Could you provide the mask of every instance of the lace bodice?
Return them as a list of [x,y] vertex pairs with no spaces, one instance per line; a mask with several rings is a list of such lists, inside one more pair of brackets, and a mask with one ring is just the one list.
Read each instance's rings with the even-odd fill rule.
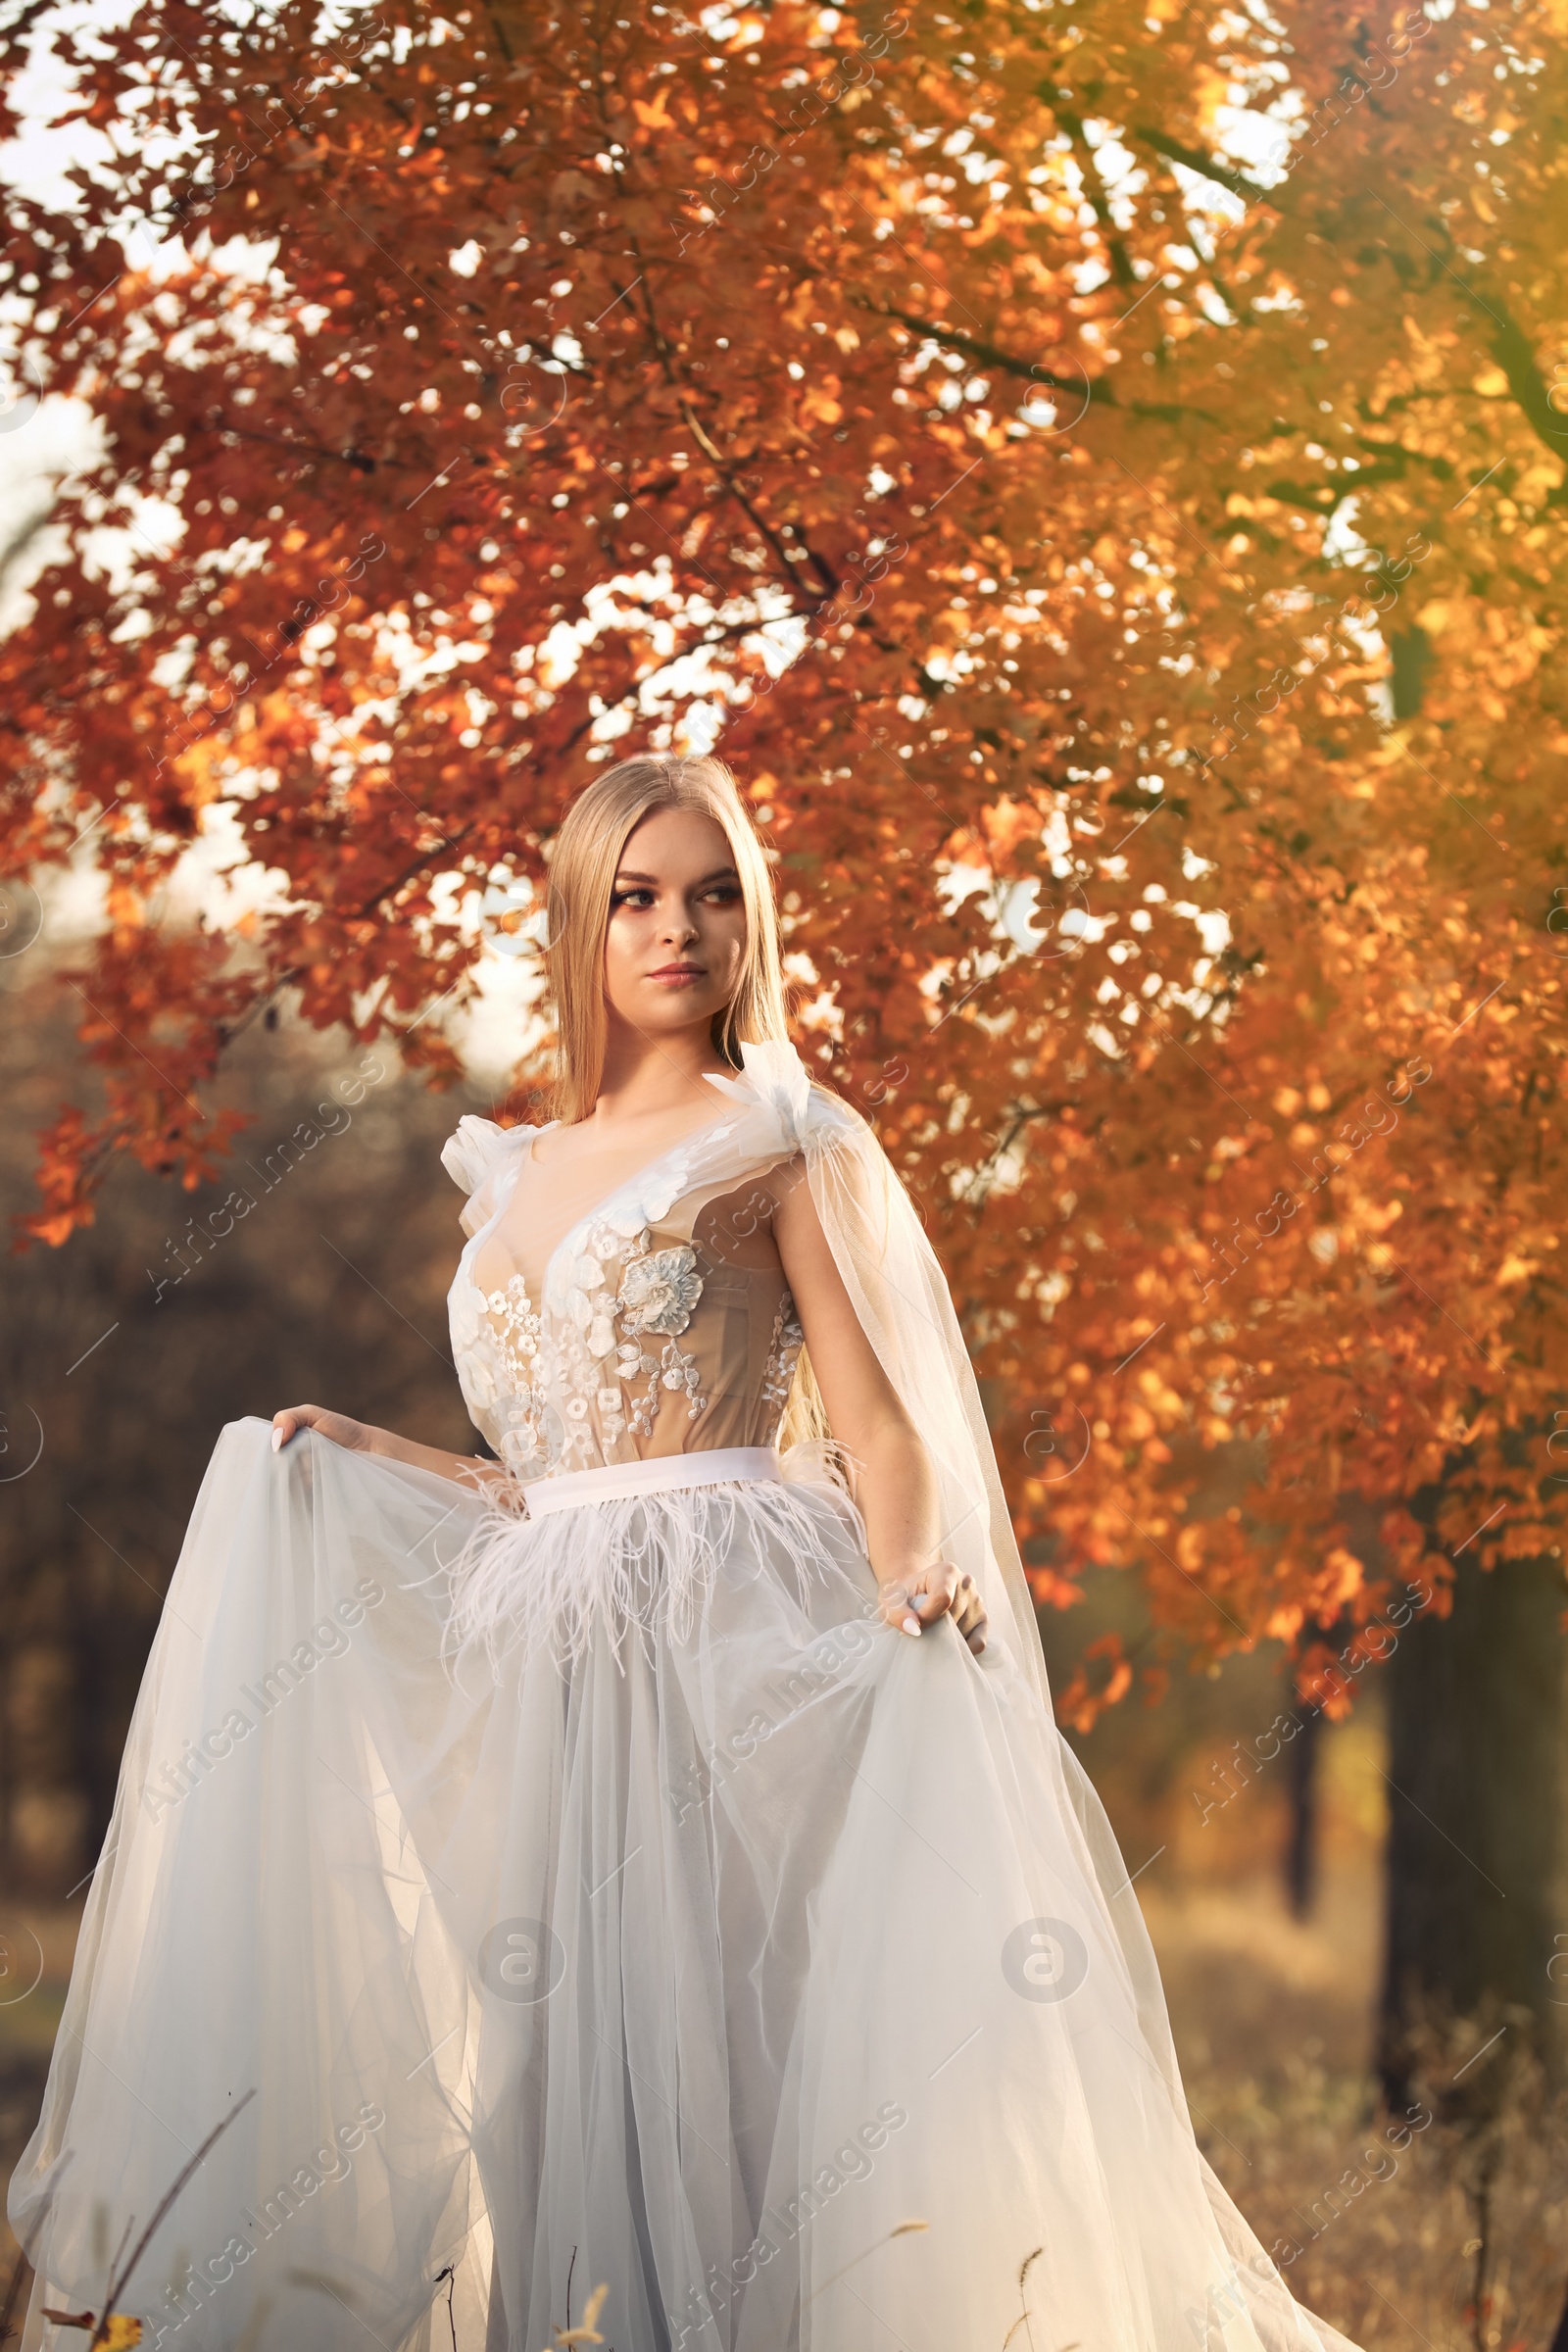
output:
[[714,1116],[595,1204],[541,1257],[529,1208],[528,1172],[537,1130],[466,1117],[443,1152],[443,1164],[471,1197],[463,1218],[469,1236],[449,1298],[454,1357],[469,1414],[507,1469],[525,1484],[556,1473],[681,1452],[775,1443],[803,1340],[772,1234],[772,1209],[811,1128],[833,1123],[839,1105],[813,1088],[792,1050],[748,1046],[741,1077],[714,1080]]

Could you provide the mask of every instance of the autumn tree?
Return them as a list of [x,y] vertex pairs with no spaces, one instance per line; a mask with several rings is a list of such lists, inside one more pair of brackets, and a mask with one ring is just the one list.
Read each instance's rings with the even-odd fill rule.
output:
[[[182,0],[152,0],[124,25],[61,34],[97,145],[66,217],[21,199],[7,296],[37,380],[90,401],[109,454],[62,499],[70,551],[37,580],[32,618],[4,645],[6,864],[31,878],[89,856],[106,882],[104,934],[75,984],[102,1101],[65,1108],[44,1141],[35,1236],[65,1243],[121,1153],[197,1185],[232,1139],[208,1091],[227,1042],[267,1009],[396,1044],[440,1082],[490,926],[526,916],[564,803],[594,762],[639,743],[722,741],[777,848],[802,1047],[870,1115],[921,1205],[959,1298],[1043,1602],[1065,1604],[1088,1563],[1138,1567],[1158,1633],[1136,1663],[1107,1646],[1059,1697],[1072,1721],[1187,1652],[1285,1642],[1308,1703],[1343,1709],[1368,1660],[1392,1655],[1396,1699],[1395,1880],[1404,1905],[1458,1900],[1475,1948],[1460,1972],[1431,1943],[1395,1955],[1388,2047],[1423,2002],[1506,1998],[1552,2025],[1548,1966],[1563,1841],[1552,1799],[1513,1800],[1509,1769],[1561,1752],[1561,1140],[1565,308],[1556,232],[1565,71],[1558,0],[1368,18],[1360,7],[999,0],[931,8],[402,6],[326,24],[298,5],[236,24]],[[1494,1710],[1464,1830],[1477,1874],[1465,1882],[1401,1803],[1432,1812],[1431,1679]],[[164,920],[160,896],[199,836],[267,870],[271,895],[241,922]],[[1217,1518],[1191,1509],[1215,1447],[1257,1442],[1253,1492]],[[92,533],[128,532],[128,577],[104,569]],[[1443,1648],[1457,1560],[1466,1647]]]

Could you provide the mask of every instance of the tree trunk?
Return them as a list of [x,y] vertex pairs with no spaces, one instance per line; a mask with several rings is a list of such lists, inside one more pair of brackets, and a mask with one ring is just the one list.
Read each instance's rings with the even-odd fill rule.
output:
[[1319,1810],[1318,1806],[1320,1743],[1324,1718],[1320,1709],[1309,1706],[1296,1709],[1297,1735],[1286,1751],[1289,1833],[1285,1856],[1286,1894],[1293,1917],[1303,1922],[1312,1912],[1317,1891],[1319,1849]]
[[15,1869],[13,1802],[17,1785],[16,1764],[12,1732],[12,1652],[9,1645],[0,1646],[0,1891],[9,1899],[14,1891]]
[[1568,2299],[1566,2299],[1550,2348],[1550,2352],[1568,2352]]
[[1487,1573],[1461,1555],[1456,1563],[1451,1616],[1419,1618],[1404,1631],[1387,1668],[1391,1733],[1385,1972],[1380,2026],[1380,2069],[1392,2099],[1408,2095],[1413,2035],[1455,2017],[1479,2017],[1531,2040],[1550,2073],[1563,2070],[1566,2009],[1555,2001],[1548,1972],[1565,1913],[1565,1691],[1562,1567],[1550,1558],[1506,1562]]

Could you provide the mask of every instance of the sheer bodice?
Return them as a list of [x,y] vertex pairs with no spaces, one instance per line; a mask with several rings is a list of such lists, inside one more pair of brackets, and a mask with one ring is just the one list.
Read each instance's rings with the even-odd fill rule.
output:
[[469,1236],[449,1298],[455,1360],[470,1415],[507,1469],[522,1481],[642,1458],[776,1442],[803,1338],[771,1231],[779,1190],[801,1173],[792,1138],[747,1081],[722,1082],[732,1104],[618,1186],[549,1246],[540,1233],[532,1151],[537,1130],[466,1117],[444,1152],[444,1164],[471,1196],[463,1219]]

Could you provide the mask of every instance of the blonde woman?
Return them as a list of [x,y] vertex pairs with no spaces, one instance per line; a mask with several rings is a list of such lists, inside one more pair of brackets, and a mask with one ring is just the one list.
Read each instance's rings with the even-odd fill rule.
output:
[[[715,761],[634,759],[598,777],[570,808],[551,858],[549,955],[562,1055],[556,1119],[536,1130],[464,1118],[443,1157],[468,1197],[450,1314],[458,1377],[488,1454],[465,1459],[307,1403],[225,1430],[202,1491],[146,1675],[38,2131],[13,2184],[12,2212],[39,2273],[26,2342],[42,2342],[43,2308],[99,2311],[112,2286],[152,2344],[538,2352],[559,2335],[642,2352],[995,2352],[1028,2314],[1026,2341],[1124,2352],[1203,2345],[1320,2352],[1345,2340],[1300,2311],[1196,2148],[1139,1909],[1101,1809],[1053,1725],[1037,1636],[957,1322],[919,1223],[863,1121],[810,1079],[789,1045],[766,857],[731,779]],[[231,2115],[134,2262],[112,2276],[114,2246]]]

